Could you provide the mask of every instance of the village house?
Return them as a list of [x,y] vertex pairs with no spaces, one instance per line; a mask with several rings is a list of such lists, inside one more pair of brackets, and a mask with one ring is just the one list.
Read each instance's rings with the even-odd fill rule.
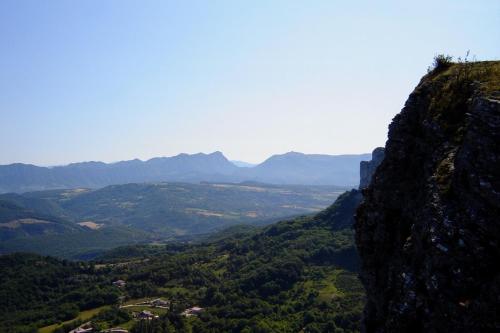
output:
[[136,318],[140,320],[150,320],[159,318],[159,316],[152,313],[152,312],[145,310],[142,311],[136,315]]
[[186,317],[197,315],[201,313],[204,309],[200,307],[195,306],[190,308],[188,308],[180,314]]
[[170,301],[166,300],[163,300],[159,298],[157,299],[153,299],[155,300],[150,301],[150,305],[154,307],[165,308],[169,306],[170,305]]

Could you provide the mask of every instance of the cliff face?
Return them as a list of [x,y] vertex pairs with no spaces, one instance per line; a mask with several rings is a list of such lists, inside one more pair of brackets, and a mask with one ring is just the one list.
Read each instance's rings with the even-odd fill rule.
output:
[[360,180],[359,189],[367,188],[371,181],[371,179],[377,168],[381,163],[384,158],[384,153],[385,149],[383,147],[379,147],[374,149],[372,153],[372,160],[368,161],[364,161],[360,162]]
[[410,96],[401,113],[396,116],[390,126],[384,159],[378,168],[369,186],[363,191],[364,201],[358,209],[355,226],[356,240],[362,263],[361,278],[367,291],[364,325],[367,332],[478,332],[500,328],[500,318],[497,312],[500,307],[500,68],[500,62],[484,62],[471,64],[455,64],[443,71],[426,75]]

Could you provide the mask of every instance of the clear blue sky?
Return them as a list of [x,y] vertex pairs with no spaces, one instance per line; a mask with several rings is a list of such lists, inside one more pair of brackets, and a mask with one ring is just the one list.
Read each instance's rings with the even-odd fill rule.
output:
[[0,6],[0,164],[19,162],[49,165],[88,160],[112,161],[187,153],[222,151],[231,159],[259,162],[272,154],[290,151],[331,154],[368,152],[385,143],[388,125],[437,53],[463,56],[468,49],[480,59],[498,59],[500,55],[500,1],[292,1],[131,1],[117,0],[45,1],[1,0]]

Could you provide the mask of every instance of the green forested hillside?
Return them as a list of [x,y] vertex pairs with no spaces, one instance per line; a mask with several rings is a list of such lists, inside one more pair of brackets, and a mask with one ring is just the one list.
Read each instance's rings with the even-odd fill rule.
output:
[[131,184],[111,186],[97,190],[80,189],[47,191],[0,195],[0,253],[7,253],[17,251],[27,251],[47,255],[61,256],[65,258],[89,258],[104,250],[119,246],[144,242],[162,242],[176,238],[186,239],[195,235],[199,236],[232,226],[244,224],[260,225],[267,224],[289,217],[318,211],[324,208],[337,197],[341,190],[337,187],[327,186],[277,186],[252,183],[238,184],[207,184],[159,183],[161,184]]
[[107,250],[122,246],[133,244],[147,243],[154,240],[151,234],[124,226],[118,227],[110,227],[97,230],[90,230],[83,228],[77,231],[49,234],[32,237],[15,238],[0,242],[0,252],[10,253],[13,252],[29,252],[71,259],[88,260],[100,255]]
[[252,222],[272,219],[318,211],[329,205],[344,189],[331,186],[279,186],[253,183],[235,184],[219,184],[159,183],[157,184],[131,184],[110,186],[96,190],[61,190],[25,193],[24,196],[32,200],[44,200],[61,207],[66,217],[77,222],[90,221],[106,225],[123,224],[146,230],[168,234],[175,233],[205,232],[215,227],[228,226],[235,222]]
[[44,235],[50,235],[77,232],[85,230],[80,226],[70,222],[51,214],[44,210],[39,210],[27,207],[20,204],[16,194],[14,200],[6,200],[0,199],[0,254],[3,242],[10,239],[14,239]]
[[[299,218],[274,224],[259,230],[239,230],[204,244],[172,244],[159,246],[147,245],[115,249],[98,261],[87,263],[73,263],[45,257],[17,254],[0,257],[0,265],[15,267],[10,270],[0,270],[0,288],[3,292],[0,310],[0,322],[4,323],[3,332],[21,332],[23,326],[28,330],[65,319],[77,312],[104,304],[114,305],[119,296],[125,297],[122,301],[129,305],[144,297],[161,297],[172,301],[171,308],[157,312],[160,318],[148,323],[135,321],[124,315],[122,319],[115,319],[123,312],[132,313],[134,306],[111,310],[93,319],[102,328],[119,325],[127,327],[136,332],[151,332],[150,324],[156,327],[152,332],[309,332],[358,332],[363,299],[363,292],[356,275],[357,259],[351,227],[353,202],[358,201],[359,193],[354,190],[341,196],[326,214]],[[195,305],[205,308],[201,315],[186,318],[179,315],[186,308]],[[121,278],[128,284],[123,288],[111,287],[111,282]],[[88,295],[94,295],[95,303],[90,303]]]
[[15,254],[11,255],[0,256],[0,332],[15,332],[32,331],[28,328],[42,326],[63,320],[74,318],[80,310],[87,309],[106,304],[111,304],[117,301],[119,295],[117,289],[111,287],[109,277],[96,271],[92,264],[80,262],[71,262],[30,254]]

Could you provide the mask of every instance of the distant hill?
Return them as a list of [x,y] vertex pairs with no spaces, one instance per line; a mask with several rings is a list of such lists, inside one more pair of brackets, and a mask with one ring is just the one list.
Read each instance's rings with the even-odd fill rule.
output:
[[14,164],[0,166],[0,192],[24,192],[51,189],[62,189],[83,187],[90,188],[97,188],[109,185],[142,182],[174,181],[185,182],[214,181],[226,181],[229,176],[237,171],[238,167],[227,160],[221,152],[215,152],[211,154],[180,154],[176,156],[154,158],[144,162],[137,159],[108,164],[101,162],[91,162],[75,163],[64,166],[59,166],[50,168],[24,164]]
[[354,186],[359,182],[359,161],[370,159],[372,154],[348,155],[311,155],[293,152],[280,155],[274,155],[262,163],[253,167],[240,167],[236,165],[245,166],[240,162],[230,162],[220,151],[209,154],[200,153],[191,155],[181,154],[171,157],[159,157],[144,161],[138,159],[107,164],[102,162],[89,162],[75,163],[64,166],[50,167],[41,167],[33,165],[19,163],[7,165],[0,165],[0,193],[13,192],[21,193],[26,192],[53,189],[84,188],[97,188],[118,184],[167,181],[172,182],[233,182],[254,181],[277,184],[327,185]]
[[[70,233],[84,230],[81,226],[69,222],[60,217],[58,217],[48,214],[42,209],[39,210],[20,206],[14,201],[4,200],[0,199],[0,242],[10,239],[14,239],[18,238],[45,235],[53,235]],[[31,207],[36,207],[38,203],[35,201]],[[1,252],[1,242],[0,244],[0,254]]]
[[112,185],[97,190],[87,189],[53,190],[17,194],[11,193],[0,195],[0,253],[19,251],[27,251],[69,257],[81,257],[117,246],[143,242],[160,241],[181,237],[185,239],[219,230],[231,226],[245,224],[259,225],[268,224],[284,218],[316,212],[328,206],[345,188],[330,186],[278,185],[268,185],[251,182],[241,184],[221,183],[169,183]]
[[333,185],[349,186],[356,185],[359,181],[359,166],[361,161],[367,160],[371,160],[371,154],[349,155],[332,155],[306,154],[295,152],[291,152],[281,155],[275,155],[253,168],[245,170],[245,178],[266,183],[289,184]]

